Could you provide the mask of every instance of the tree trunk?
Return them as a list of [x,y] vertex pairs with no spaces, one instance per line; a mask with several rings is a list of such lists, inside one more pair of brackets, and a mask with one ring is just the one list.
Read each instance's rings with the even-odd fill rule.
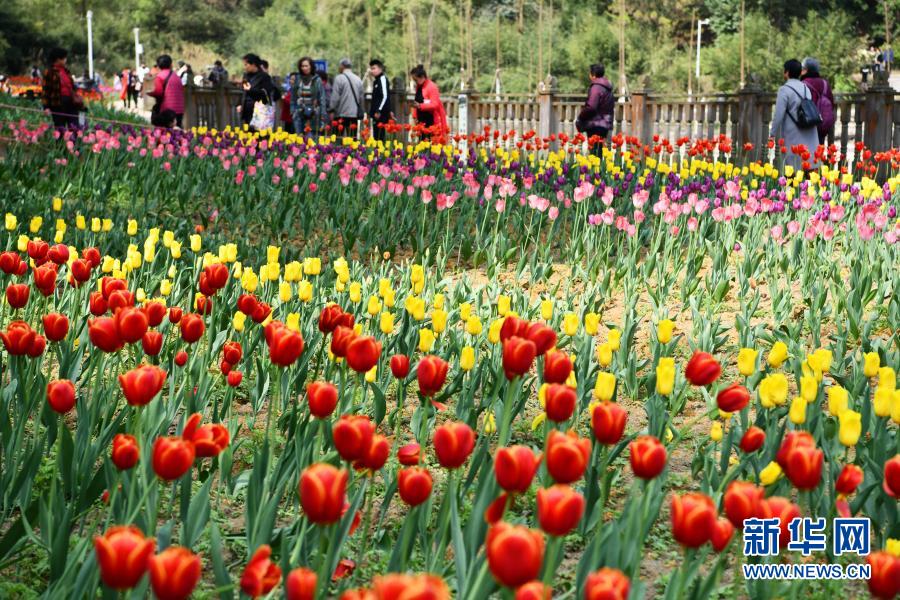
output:
[[434,31],[433,23],[436,11],[437,4],[437,0],[431,0],[430,12],[429,13],[427,31],[427,42],[428,44],[426,62],[426,70],[430,72],[433,57]]

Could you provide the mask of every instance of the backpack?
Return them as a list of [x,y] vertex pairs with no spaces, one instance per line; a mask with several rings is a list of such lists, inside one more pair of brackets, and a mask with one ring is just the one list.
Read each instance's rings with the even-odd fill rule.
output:
[[834,125],[836,118],[834,106],[827,96],[828,90],[828,83],[823,78],[824,89],[816,101],[816,105],[822,118],[822,122],[818,127],[820,133],[827,134]]
[[[593,116],[602,113],[612,113],[616,99],[612,91],[612,87],[599,83],[592,82],[588,90],[595,85],[599,86],[606,91],[606,96],[600,100],[595,111],[586,100],[575,122],[575,127],[577,132],[582,133],[586,133],[590,121]],[[586,113],[592,113],[591,117],[585,118],[582,116]]]
[[[819,126],[823,123],[823,119],[816,104],[811,97],[801,96],[797,90],[792,87],[788,86],[800,99],[800,103],[797,109],[797,117],[795,118],[787,111],[788,115],[799,129],[808,129]],[[808,89],[805,85],[803,90],[808,91]]]

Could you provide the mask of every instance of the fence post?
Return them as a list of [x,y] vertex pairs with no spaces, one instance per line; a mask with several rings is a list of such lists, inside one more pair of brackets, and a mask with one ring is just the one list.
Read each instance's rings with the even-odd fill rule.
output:
[[549,74],[547,78],[539,83],[537,96],[539,107],[538,134],[541,138],[548,138],[552,135],[556,134],[559,128],[559,119],[553,104],[554,96],[557,90],[557,79]]
[[197,125],[197,101],[193,82],[189,81],[188,82],[183,89],[185,113],[184,112],[182,127],[186,130],[196,125]]
[[641,88],[635,90],[631,93],[630,102],[632,135],[638,138],[641,143],[646,145],[651,143],[653,134],[652,127],[652,116],[649,104],[649,97],[651,92],[645,81]]
[[893,110],[894,92],[888,83],[886,73],[876,71],[873,83],[866,92],[863,110],[864,134],[863,141],[870,150],[877,152],[889,150],[892,143]]
[[216,123],[211,127],[220,131],[230,124],[230,113],[229,98],[226,89],[227,82],[219,82],[216,86],[215,96],[216,110]]
[[458,97],[458,116],[457,133],[461,136],[465,137],[476,131],[477,115],[470,105],[470,101],[475,98],[476,93],[470,79],[464,79]]
[[738,93],[738,130],[734,141],[742,151],[744,144],[750,143],[754,145],[754,152],[750,155],[754,158],[760,157],[767,138],[767,132],[763,132],[762,113],[759,95],[763,91],[752,77]]

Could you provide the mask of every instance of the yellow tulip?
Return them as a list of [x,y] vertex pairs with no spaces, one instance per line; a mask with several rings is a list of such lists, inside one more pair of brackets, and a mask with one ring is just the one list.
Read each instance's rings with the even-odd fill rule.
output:
[[592,312],[588,312],[584,318],[584,325],[585,331],[588,335],[593,336],[597,335],[599,328],[600,318],[597,314]]
[[350,301],[356,304],[361,301],[361,285],[357,282],[352,282],[349,287],[349,295]]
[[873,408],[877,417],[887,417],[891,415],[893,400],[895,392],[886,388],[876,388],[873,398]]
[[295,312],[287,314],[286,324],[285,322],[287,328],[293,331],[298,332],[300,331],[300,314]]
[[54,197],[52,200],[52,207],[53,211],[58,212],[62,211],[62,202],[63,204],[62,198],[58,197]]
[[828,388],[827,394],[828,402],[828,410],[831,415],[837,417],[845,410],[847,410],[849,402],[849,397],[846,389],[838,385],[833,385]]
[[658,322],[657,327],[657,338],[660,343],[667,344],[671,341],[676,323],[669,319],[663,319]]
[[619,350],[620,346],[621,338],[621,331],[614,328],[609,331],[607,343],[609,344],[611,348],[614,352]]
[[541,412],[535,416],[536,417],[532,420],[531,429],[532,431],[536,431],[546,420],[546,412]]
[[101,228],[103,232],[108,232],[112,230],[113,224],[112,219],[110,218],[103,218],[101,222]]
[[896,557],[900,558],[900,539],[889,538],[886,542],[885,547],[885,551],[890,554]]
[[493,412],[486,412],[483,419],[483,424],[484,433],[489,435],[494,433],[496,430],[496,421]]
[[493,344],[497,344],[500,340],[500,331],[502,327],[504,319],[500,318],[493,321],[489,327],[488,338],[489,342]]
[[774,368],[779,368],[788,357],[788,349],[786,343],[777,340],[773,345],[768,354],[767,361],[770,366]]
[[896,389],[896,375],[894,370],[890,367],[880,367],[878,373],[878,382],[877,387],[893,390]]
[[84,216],[80,214],[76,214],[76,228],[80,230],[82,230],[86,229],[86,220]]
[[443,294],[438,294],[434,295],[432,304],[434,309],[443,310],[444,308],[445,298]]
[[8,230],[14,230],[17,228],[18,224],[17,218],[14,214],[7,212],[5,215],[5,228]]
[[709,434],[711,439],[715,442],[720,442],[723,437],[723,430],[722,423],[718,421],[713,421]]
[[435,333],[439,334],[445,331],[447,322],[448,315],[446,311],[442,309],[436,308],[432,312],[431,318],[432,320],[432,328]]
[[577,380],[574,369],[573,369],[569,374],[565,382],[565,385],[572,388],[577,390],[578,385]]
[[613,352],[612,348],[609,342],[598,345],[596,351],[598,363],[603,367],[607,367],[611,364],[612,360]]
[[548,321],[552,319],[553,311],[553,301],[548,299],[541,301],[540,308],[541,316],[543,320]]
[[616,381],[614,374],[602,371],[598,373],[593,392],[594,397],[600,401],[611,401],[613,397],[615,389]]
[[299,299],[303,302],[308,302],[312,299],[313,291],[313,287],[311,283],[307,280],[302,280],[298,283],[297,290],[297,294]]
[[475,336],[480,335],[483,330],[482,324],[480,320],[477,316],[470,316],[466,322],[465,329],[468,334]]
[[190,249],[196,253],[200,251],[202,247],[202,240],[200,234],[193,234],[189,236],[190,245]]
[[864,354],[864,373],[865,377],[870,378],[874,377],[878,374],[880,366],[880,355],[876,352],[869,352]]
[[238,332],[243,332],[246,318],[246,316],[243,312],[238,311],[234,313],[232,324],[234,329]]
[[758,355],[758,350],[744,347],[739,350],[737,361],[739,371],[743,376],[748,377],[754,374],[757,368],[756,363]]
[[782,470],[778,463],[772,460],[760,473],[760,483],[764,486],[769,486],[779,479],[782,474]]
[[433,331],[423,327],[419,332],[419,343],[418,347],[421,352],[426,353],[431,351],[435,341],[435,336]]
[[303,275],[301,262],[297,261],[292,261],[285,265],[284,275],[284,279],[289,282],[297,282],[302,280]]
[[505,317],[509,313],[510,309],[511,301],[510,297],[505,295],[499,295],[497,299],[497,307],[498,313],[501,317]]
[[172,288],[172,283],[169,279],[165,279],[160,282],[160,291],[161,295],[165,296],[169,296],[171,292]]
[[803,424],[806,420],[806,411],[808,402],[803,398],[797,395],[793,400],[790,406],[789,413],[789,417],[792,423],[799,425]]
[[249,267],[242,272],[241,283],[243,289],[248,292],[251,293],[255,292],[259,283],[259,278]]
[[474,366],[475,360],[475,352],[473,347],[469,346],[466,346],[462,348],[460,355],[460,367],[463,371],[467,371],[471,370]]
[[562,329],[567,336],[573,336],[577,334],[579,326],[579,321],[578,316],[574,313],[569,312],[565,314],[563,318]]
[[861,413],[848,409],[839,414],[839,441],[848,448],[856,445],[861,434],[862,425],[861,424]]
[[182,243],[173,241],[169,247],[170,254],[172,258],[176,260],[182,257]]
[[379,295],[383,298],[387,292],[387,291],[391,289],[391,283],[389,279],[385,278],[379,278]]
[[766,408],[771,408],[785,404],[788,392],[788,382],[786,376],[782,373],[775,373],[766,377],[760,382],[758,390],[762,405]]
[[281,282],[279,285],[279,300],[283,303],[287,303],[292,297],[292,291],[291,284],[287,282]]
[[413,284],[424,281],[424,269],[422,265],[416,264],[411,265],[410,280]]
[[367,304],[367,312],[370,316],[374,316],[381,312],[381,303],[377,295],[373,295],[369,297]]
[[656,368],[656,390],[660,395],[667,396],[671,394],[674,388],[675,372],[675,368],[674,359],[670,357],[661,357]]
[[129,219],[127,222],[127,233],[129,236],[133,236],[137,234],[138,229],[138,225],[137,221],[133,219]]
[[303,271],[305,275],[314,276],[321,274],[321,259],[318,257],[306,257],[303,261]]
[[279,256],[281,248],[277,246],[269,245],[266,252],[267,260],[268,263],[275,263],[279,262]]
[[800,392],[803,399],[809,403],[814,402],[818,394],[818,382],[815,377],[801,376],[800,381]]
[[395,292],[391,289],[387,289],[383,295],[384,305],[389,308],[393,308],[395,304]]
[[367,371],[364,378],[366,382],[373,383],[376,381],[377,375],[377,365],[372,367],[369,371]]
[[468,321],[471,315],[472,307],[471,303],[465,302],[459,305],[460,313],[460,319],[464,322]]
[[386,335],[392,334],[394,327],[394,318],[392,313],[388,312],[383,312],[380,316],[380,330]]

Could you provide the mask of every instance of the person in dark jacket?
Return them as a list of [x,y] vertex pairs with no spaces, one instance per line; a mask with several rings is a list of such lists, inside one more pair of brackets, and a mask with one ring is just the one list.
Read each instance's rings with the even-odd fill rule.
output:
[[[576,122],[578,130],[589,138],[594,137],[604,140],[612,129],[613,119],[613,113],[616,101],[611,83],[605,77],[605,66],[598,63],[590,66],[590,82],[587,100],[580,113]],[[598,152],[602,144],[592,145],[592,152]]]
[[818,109],[822,118],[822,122],[818,127],[819,144],[824,144],[834,125],[836,120],[835,102],[831,87],[826,80],[819,73],[820,66],[817,58],[807,57],[802,60],[801,82],[812,92],[812,98]]
[[384,141],[386,132],[385,125],[393,119],[393,110],[388,77],[386,76],[384,64],[379,59],[372,59],[369,64],[373,83],[369,110],[373,139]]
[[55,128],[69,128],[78,126],[78,113],[83,107],[83,101],[75,86],[74,79],[66,65],[68,53],[64,48],[53,48],[48,55],[48,68],[44,74],[44,80],[42,92],[42,103],[46,111],[50,112]]
[[241,104],[238,108],[243,123],[249,125],[253,117],[254,106],[257,101],[266,104],[273,104],[280,99],[281,94],[271,77],[262,67],[262,61],[258,55],[250,53],[243,57],[245,75],[242,84],[244,92]]
[[291,75],[290,108],[295,133],[299,135],[307,135],[314,138],[318,136],[321,128],[327,121],[327,103],[324,86],[316,71],[312,57],[302,57],[297,64],[298,72]]

